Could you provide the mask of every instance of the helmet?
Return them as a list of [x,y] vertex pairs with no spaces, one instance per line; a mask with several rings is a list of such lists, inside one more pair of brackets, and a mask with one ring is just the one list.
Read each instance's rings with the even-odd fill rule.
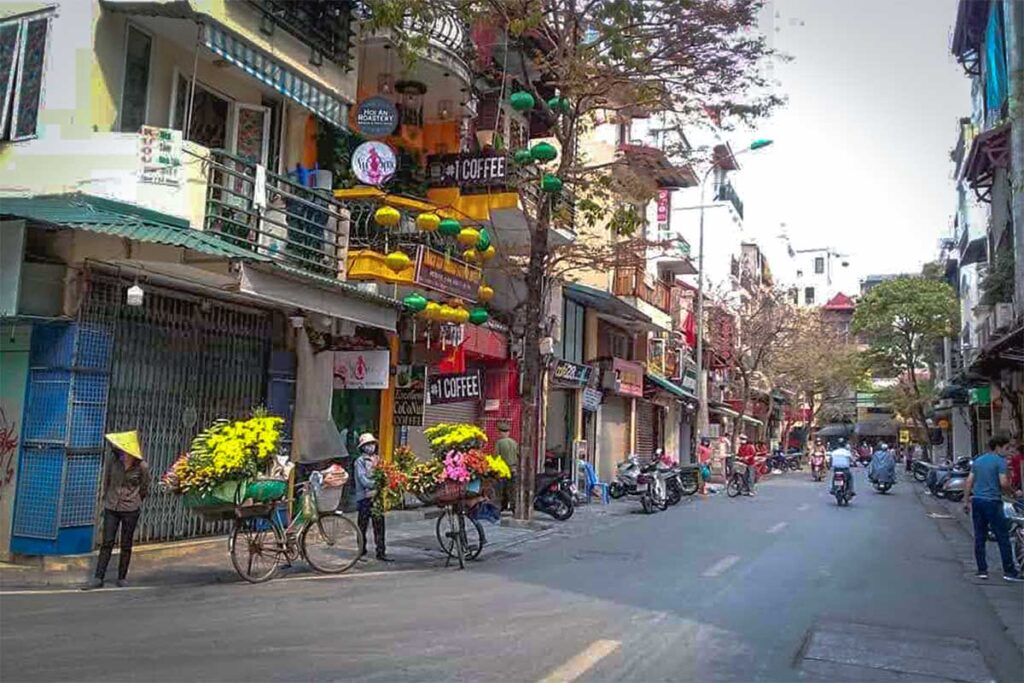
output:
[[879,449],[884,451],[888,449],[888,445],[885,442],[881,442],[879,445]]
[[739,439],[741,442],[745,442],[749,440],[747,435],[743,434],[744,435],[740,435]]
[[372,443],[376,444],[378,441],[376,437],[372,433],[366,432],[361,435],[358,440],[357,446],[361,448],[366,445]]
[[847,441],[845,437],[839,437],[837,440],[837,444],[841,447],[845,446],[847,443]]

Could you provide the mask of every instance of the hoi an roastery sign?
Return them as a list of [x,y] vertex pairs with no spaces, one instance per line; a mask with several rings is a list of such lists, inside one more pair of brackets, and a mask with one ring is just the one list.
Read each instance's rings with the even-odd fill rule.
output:
[[435,405],[479,400],[482,396],[480,375],[478,371],[465,373],[429,375],[427,385],[427,400],[430,405]]
[[358,104],[356,115],[356,126],[360,133],[367,137],[376,138],[389,136],[395,131],[399,123],[399,113],[395,103],[383,97],[375,96],[364,100]]
[[462,188],[487,187],[507,184],[507,157],[499,155],[460,154],[447,154],[428,156],[428,183],[435,186],[458,186]]

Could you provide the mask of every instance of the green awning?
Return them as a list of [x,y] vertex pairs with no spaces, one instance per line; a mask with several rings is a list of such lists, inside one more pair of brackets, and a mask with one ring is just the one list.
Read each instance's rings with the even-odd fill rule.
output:
[[127,203],[79,193],[0,198],[0,215],[21,218],[59,228],[78,229],[149,243],[155,243],[184,248],[210,255],[252,261],[269,261],[268,258],[233,244],[216,235],[191,228],[187,220]]
[[683,400],[692,401],[696,401],[696,396],[687,391],[669,380],[657,374],[648,372],[645,377],[657,387]]

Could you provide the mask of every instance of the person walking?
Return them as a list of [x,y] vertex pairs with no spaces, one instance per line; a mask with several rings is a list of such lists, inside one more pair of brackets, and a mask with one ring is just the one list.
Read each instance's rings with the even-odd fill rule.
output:
[[986,548],[989,529],[995,536],[1002,562],[1004,580],[1011,582],[1020,582],[1024,580],[1016,571],[1009,540],[1008,523],[1003,511],[1002,492],[1013,494],[1006,460],[1011,454],[1010,440],[1005,436],[996,434],[988,442],[989,451],[977,457],[974,461],[965,486],[964,499],[964,512],[971,514],[974,530],[974,546],[977,569],[975,576],[980,579],[988,579]]
[[140,517],[142,503],[149,495],[151,477],[148,466],[144,461],[137,431],[106,434],[105,438],[112,448],[112,454],[105,463],[102,488],[103,511],[103,534],[94,576],[82,589],[87,590],[103,587],[107,569],[117,537],[120,531],[120,551],[116,586],[125,588],[132,554],[134,532]]
[[700,465],[699,472],[699,494],[703,497],[707,497],[706,488],[707,481],[710,477],[711,473],[710,467],[711,455],[710,439],[706,436],[702,436],[697,449],[698,463]]
[[517,441],[510,436],[510,423],[506,420],[502,420],[497,425],[499,438],[495,445],[497,455],[502,458],[512,473],[512,477],[501,484],[501,509],[511,509],[512,497],[511,493],[515,490],[515,485],[519,461],[519,446]]
[[359,455],[354,463],[355,487],[357,502],[357,523],[361,533],[360,557],[367,555],[367,535],[371,521],[373,530],[376,553],[376,559],[382,562],[390,562],[391,558],[386,556],[386,532],[384,514],[374,510],[373,502],[376,494],[374,478],[374,471],[378,462],[378,440],[372,433],[366,432],[359,437],[357,444]]

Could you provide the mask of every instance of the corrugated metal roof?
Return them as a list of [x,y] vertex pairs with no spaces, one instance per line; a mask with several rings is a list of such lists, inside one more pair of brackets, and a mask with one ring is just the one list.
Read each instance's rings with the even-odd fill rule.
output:
[[275,261],[274,268],[299,278],[303,278],[320,284],[325,287],[340,290],[355,297],[374,303],[389,307],[402,308],[402,303],[397,299],[363,289],[355,284],[329,277],[308,272],[302,269]]
[[233,244],[216,235],[192,229],[184,219],[123,202],[77,193],[71,194],[0,198],[0,215],[14,216],[54,226],[76,229],[117,236],[142,242],[165,244],[216,256],[253,261],[270,261],[268,258]]

